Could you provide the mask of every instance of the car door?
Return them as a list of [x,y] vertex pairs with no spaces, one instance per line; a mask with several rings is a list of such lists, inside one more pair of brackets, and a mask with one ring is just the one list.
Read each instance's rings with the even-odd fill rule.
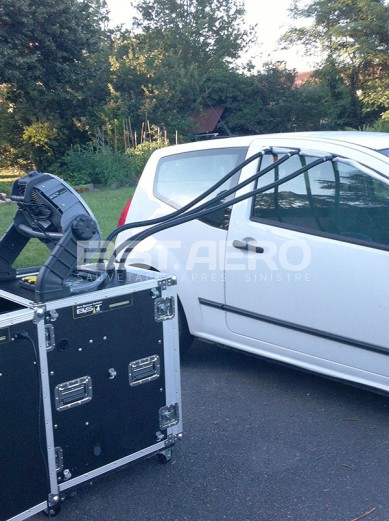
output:
[[[161,231],[140,242],[130,256],[129,261],[132,265],[151,268],[158,271],[175,274],[177,280],[179,297],[188,321],[191,332],[197,336],[213,333],[219,322],[208,313],[203,314],[198,298],[224,300],[223,264],[230,210],[227,208],[221,211],[215,210],[199,219]],[[141,221],[170,214],[188,204],[213,186],[244,161],[249,143],[245,138],[232,138],[227,140],[181,145],[161,150],[153,154],[147,165],[136,190],[127,218],[128,223]],[[239,178],[239,171],[217,188],[217,195],[236,186]],[[116,245],[119,251],[134,234],[137,230],[131,230],[120,235]],[[200,203],[211,200],[215,195],[211,194]]]
[[[298,177],[233,206],[227,242],[225,272],[225,307],[227,327],[237,340],[249,350],[274,358],[340,376],[351,367],[355,370],[353,380],[364,381],[361,371],[389,376],[389,371],[374,355],[388,354],[389,274],[389,180],[379,172],[389,174],[388,165],[380,162],[377,154],[340,146],[327,146],[329,152],[336,152],[331,160],[324,160],[328,155],[325,145],[310,143],[307,151],[302,150],[258,180],[256,188],[263,187],[300,170]],[[288,151],[287,147],[266,154],[257,166],[262,169],[277,162]],[[249,166],[241,177],[252,175],[254,166]],[[349,160],[348,155],[359,160]]]

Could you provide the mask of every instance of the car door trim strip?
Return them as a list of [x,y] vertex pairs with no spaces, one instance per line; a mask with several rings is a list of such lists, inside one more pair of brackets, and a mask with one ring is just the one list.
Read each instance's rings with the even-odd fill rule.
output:
[[202,298],[199,298],[199,303],[202,305],[218,309],[227,312],[275,325],[314,336],[326,339],[331,341],[348,345],[358,348],[382,354],[389,355],[389,349],[387,348],[346,337],[305,326],[278,319],[239,308],[225,304],[216,302]]

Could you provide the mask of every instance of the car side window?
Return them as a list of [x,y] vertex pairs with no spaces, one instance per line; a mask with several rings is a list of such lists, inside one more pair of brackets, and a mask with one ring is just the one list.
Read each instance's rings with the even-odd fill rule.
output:
[[[345,161],[338,159],[314,166],[295,178],[256,196],[252,207],[252,220],[270,221],[281,226],[293,228],[309,233],[328,235],[352,241],[370,243],[384,248],[389,247],[389,185],[371,176],[362,169]],[[258,180],[258,187],[265,186],[288,175],[312,162],[317,158],[300,154],[294,156]],[[261,170],[282,156],[266,155],[261,164]]]
[[[188,203],[205,191],[244,161],[247,151],[246,147],[210,149],[182,153],[164,157],[159,161],[154,182],[154,196],[175,208],[180,208]],[[228,227],[229,213],[228,211],[214,212],[202,220],[208,224],[217,227],[224,228]],[[231,188],[237,184],[240,173],[238,172],[211,195],[203,201],[209,200],[220,193]]]

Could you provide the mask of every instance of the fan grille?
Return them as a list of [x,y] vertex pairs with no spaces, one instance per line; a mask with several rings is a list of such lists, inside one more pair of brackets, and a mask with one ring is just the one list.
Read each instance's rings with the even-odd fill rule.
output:
[[26,184],[24,183],[18,183],[18,195],[22,197],[24,197],[26,189]]
[[49,218],[51,214],[50,209],[48,208],[44,198],[40,195],[39,190],[33,189],[31,193],[31,202],[29,206],[30,211],[35,218],[42,220]]

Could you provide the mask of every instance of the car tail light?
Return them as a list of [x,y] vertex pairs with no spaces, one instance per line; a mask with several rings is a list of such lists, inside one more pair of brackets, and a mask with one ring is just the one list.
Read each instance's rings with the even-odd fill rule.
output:
[[118,223],[118,228],[126,223],[126,220],[130,206],[131,206],[132,198],[127,202],[127,203],[120,216]]

